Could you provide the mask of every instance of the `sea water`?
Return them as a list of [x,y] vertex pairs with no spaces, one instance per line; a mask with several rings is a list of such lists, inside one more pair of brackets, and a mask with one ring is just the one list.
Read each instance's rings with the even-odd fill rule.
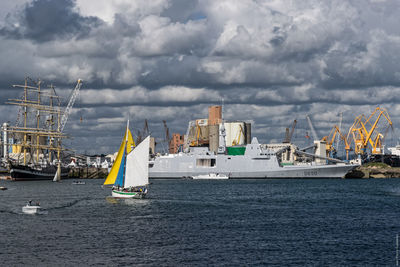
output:
[[[0,181],[0,186],[6,186],[8,190],[0,191],[0,250],[2,266],[89,266],[199,266],[212,265],[245,266],[249,265],[292,266],[314,265],[319,266],[396,266],[396,237],[400,232],[400,179],[364,179],[356,180],[334,179],[276,180],[177,180],[152,180],[147,198],[139,200],[117,200],[110,197],[110,189],[100,187],[103,180],[86,180],[86,185],[73,185],[71,179],[56,183],[49,181],[23,182]],[[21,208],[28,200],[40,201],[44,213],[39,215],[23,214]]]

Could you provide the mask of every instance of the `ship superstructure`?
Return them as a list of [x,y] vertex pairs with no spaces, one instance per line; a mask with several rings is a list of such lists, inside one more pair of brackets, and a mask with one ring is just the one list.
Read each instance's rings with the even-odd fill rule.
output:
[[[291,143],[284,143],[274,146],[259,144],[257,138],[251,139],[251,124],[244,122],[226,122],[222,116],[222,106],[209,107],[209,119],[198,120],[189,122],[185,145],[183,152],[155,157],[150,163],[149,174],[150,178],[185,178],[208,174],[223,175],[233,178],[342,178],[352,169],[359,165],[349,164],[337,159],[326,157],[326,141],[314,141],[315,153],[311,154],[300,150]],[[307,157],[312,160],[294,162],[294,154],[298,158]]]

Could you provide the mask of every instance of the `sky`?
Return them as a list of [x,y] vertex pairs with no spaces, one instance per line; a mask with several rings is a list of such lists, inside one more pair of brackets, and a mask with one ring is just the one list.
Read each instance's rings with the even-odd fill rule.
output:
[[208,106],[224,103],[224,119],[252,122],[252,134],[264,143],[281,142],[285,134],[285,128],[291,126],[295,118],[298,122],[292,140],[300,145],[306,143],[305,134],[310,131],[305,117],[309,114],[320,138],[327,135],[343,113],[342,127],[345,133],[359,114],[369,115],[377,107],[386,108],[395,129],[384,139],[388,146],[396,144],[399,138],[400,112],[400,28],[397,21],[400,16],[400,2],[396,0],[309,0],[303,1],[275,0],[81,0],[1,0],[0,6],[0,122],[15,123],[18,112],[16,107],[4,104],[10,98],[19,98],[21,89],[12,88],[12,84],[23,83],[25,77],[40,79],[46,84],[54,84],[65,104],[78,79],[83,79],[83,85],[64,131],[73,137],[64,144],[80,153],[94,154],[115,152],[119,147],[128,117],[133,134],[143,129],[145,118],[149,121],[150,134],[161,144],[165,134],[162,120],[166,121],[171,133],[185,134],[189,120],[207,118]]

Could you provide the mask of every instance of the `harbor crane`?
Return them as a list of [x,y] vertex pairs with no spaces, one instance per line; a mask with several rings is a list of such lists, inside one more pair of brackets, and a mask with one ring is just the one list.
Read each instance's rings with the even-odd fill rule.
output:
[[297,122],[296,118],[293,122],[290,132],[289,133],[289,128],[286,128],[285,136],[285,140],[284,138],[283,143],[290,143],[297,123]]
[[349,158],[349,152],[351,149],[349,144],[347,141],[346,136],[343,135],[340,131],[339,127],[335,125],[334,126],[328,136],[324,136],[321,140],[326,142],[326,147],[327,157],[335,157],[335,156],[337,152],[337,147],[335,148],[333,144],[334,144],[336,136],[338,138],[339,138],[345,142],[346,160],[350,159]]
[[[62,133],[68,119],[70,113],[77,97],[79,93],[79,91],[82,85],[82,80],[78,79],[77,83],[71,95],[71,97],[65,110],[61,119],[61,121],[59,125],[59,129],[60,133]],[[59,181],[61,178],[61,163],[59,159],[60,159],[60,150],[57,151],[58,164],[56,173],[54,177],[53,181]],[[61,145],[61,141],[59,138],[58,143],[59,148]]]
[[[339,127],[338,125],[339,132],[341,128],[342,130],[342,126],[343,114],[344,113],[340,112],[339,117],[340,117],[339,122]],[[337,148],[339,148],[340,139],[341,139],[339,134],[338,136],[337,134],[336,147]]]
[[63,132],[63,130],[65,126],[68,119],[70,113],[77,97],[79,93],[79,91],[82,85],[82,80],[80,79],[78,79],[77,83],[71,95],[71,97],[67,106],[65,110],[61,119],[60,128],[60,132]]
[[138,131],[138,137],[137,135],[136,145],[138,145],[143,139],[143,137],[147,137],[150,133],[149,132],[148,122],[146,118],[144,122],[144,127],[142,131]]
[[312,123],[309,115],[306,116],[310,129],[311,129],[312,137],[313,135],[313,140],[319,140],[319,139],[315,130]]
[[[386,110],[381,108],[377,107],[367,119],[363,114],[357,117],[356,118],[353,124],[350,128],[348,133],[347,138],[351,138],[352,136],[355,146],[355,152],[357,155],[364,154],[368,147],[368,143],[371,146],[372,154],[382,154],[382,146],[384,138],[387,133],[388,129],[393,127],[389,115]],[[378,127],[378,124],[383,115],[388,123],[384,134],[377,132],[374,136],[374,134]],[[372,119],[376,117],[375,121]]]
[[232,146],[235,146],[240,144],[242,134],[244,137],[245,135],[242,125],[239,125],[240,128],[238,133],[237,134],[236,138],[232,141]]
[[170,139],[169,128],[168,128],[165,120],[163,120],[163,122],[165,133],[165,141],[167,145],[168,149],[169,152]]
[[195,122],[194,121],[190,121],[188,125],[186,133],[184,137],[184,141],[185,143],[184,148],[186,153],[187,152],[189,151],[189,146],[190,148],[191,144],[189,140],[189,138],[190,130],[195,126]]
[[194,147],[195,146],[199,146],[199,141],[201,133],[201,128],[198,122],[196,120],[195,129],[195,140],[193,140],[190,144],[190,146]]

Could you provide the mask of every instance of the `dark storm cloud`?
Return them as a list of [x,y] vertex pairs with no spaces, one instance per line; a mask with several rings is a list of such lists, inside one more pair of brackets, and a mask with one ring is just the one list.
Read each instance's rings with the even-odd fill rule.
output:
[[201,19],[205,16],[201,14],[198,9],[198,0],[177,0],[175,1],[171,1],[169,7],[164,10],[161,14],[161,16],[169,17],[174,22],[185,22],[191,19],[194,20]]
[[17,18],[17,24],[10,24],[2,28],[0,32],[3,35],[16,38],[27,38],[39,42],[44,42],[60,38],[70,38],[74,36],[84,36],[88,34],[91,29],[101,24],[102,21],[94,17],[82,17],[74,10],[75,4],[75,0],[59,0],[55,1],[49,0],[36,0],[31,3],[26,5]]

